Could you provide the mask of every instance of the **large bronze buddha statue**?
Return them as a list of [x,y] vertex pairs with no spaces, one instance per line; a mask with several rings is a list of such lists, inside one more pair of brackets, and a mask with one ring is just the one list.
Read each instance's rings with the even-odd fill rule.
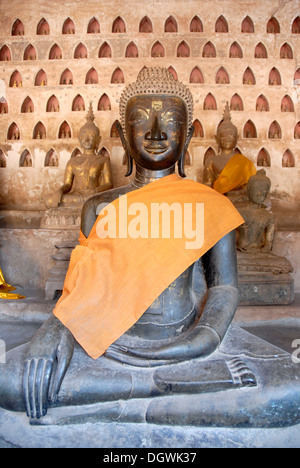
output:
[[91,104],[86,118],[87,122],[81,128],[79,134],[79,141],[84,154],[73,157],[68,161],[65,172],[63,185],[53,193],[45,198],[45,205],[49,208],[82,206],[86,199],[95,194],[113,188],[110,162],[109,158],[96,153],[101,140],[100,130],[94,123],[94,115],[92,109],[92,104]]
[[[181,424],[219,424],[243,424],[245,407],[236,403],[241,396],[227,392],[226,403],[223,394],[212,406],[209,395],[203,393],[256,385],[255,378],[246,365],[236,356],[239,340],[230,331],[238,300],[235,230],[243,221],[229,200],[206,186],[184,178],[184,156],[192,135],[193,103],[191,93],[166,70],[159,68],[145,68],[140,73],[136,82],[126,87],[120,99],[121,130],[131,172],[135,160],[136,174],[132,184],[95,195],[85,203],[82,215],[82,243],[73,251],[61,301],[57,303],[54,312],[38,330],[31,342],[10,351],[0,373],[0,407],[16,411],[26,411],[32,422],[50,417],[53,410],[60,419],[65,409],[74,416],[75,408],[97,404],[104,405],[95,410],[100,419],[137,422],[145,421]],[[184,203],[187,208],[194,199],[204,205],[205,225],[195,223],[198,230],[204,229],[203,243],[193,248],[179,248],[190,235],[167,237],[146,236],[141,226],[143,209],[155,203],[171,203],[174,211]],[[126,202],[130,208],[129,217],[136,214],[134,236],[121,235],[124,211],[119,213],[119,236],[104,235],[112,218],[101,224],[98,219],[115,213]],[[248,392],[249,411],[257,411],[257,396]],[[202,401],[207,406],[208,410],[201,410]],[[253,346],[252,355],[261,348]],[[227,349],[220,350],[227,339]],[[78,409],[82,417],[86,409]],[[178,163],[180,178],[175,172]]]

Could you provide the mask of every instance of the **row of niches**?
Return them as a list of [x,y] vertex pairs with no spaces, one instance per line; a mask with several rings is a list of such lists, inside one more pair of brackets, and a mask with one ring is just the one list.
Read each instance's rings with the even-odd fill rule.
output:
[[[269,101],[264,94],[260,94],[257,98],[253,108],[258,112],[270,112],[270,107]],[[85,111],[86,109],[86,104],[84,98],[78,93],[75,98],[74,98],[70,107],[72,112]],[[58,98],[53,94],[47,101],[45,108],[46,113],[56,112],[60,112],[60,106]],[[233,111],[244,111],[244,104],[243,100],[239,94],[235,93],[230,100],[230,109]],[[281,100],[280,108],[281,112],[295,112],[295,106],[290,96],[286,94]],[[20,105],[20,113],[35,113],[35,108],[34,103],[30,96],[27,96]],[[100,98],[97,105],[97,111],[111,111],[111,102],[107,94],[105,92]],[[212,93],[208,93],[203,102],[203,110],[217,110],[217,101]],[[0,100],[0,114],[9,114],[9,107],[8,102],[3,96]],[[274,104],[272,110],[275,111]]]
[[[52,148],[45,154],[44,167],[59,167],[59,153]],[[256,163],[258,167],[271,167],[271,160],[270,153],[265,148],[261,148],[257,156]],[[34,158],[28,149],[25,149],[20,156],[19,163],[19,167],[27,167],[34,168]],[[295,167],[295,158],[293,153],[289,148],[282,154],[282,167],[288,168]],[[6,168],[7,164],[7,157],[1,149],[0,151],[0,168]],[[212,147],[209,147],[204,154],[203,163],[204,164],[206,159],[217,154]],[[185,155],[185,165],[192,165],[192,160],[189,152],[187,151]],[[75,157],[83,154],[79,148],[75,148],[71,154],[71,158]],[[100,155],[110,157],[109,151],[104,147],[102,147],[99,152]],[[127,163],[124,155],[123,162],[123,166]],[[241,152],[238,147],[236,149],[237,154]]]
[[[196,65],[191,71],[189,78],[189,84],[211,84],[214,79],[215,84],[230,84],[231,82],[229,74],[224,66],[220,67],[216,72],[215,76],[204,79],[203,71]],[[78,85],[78,83],[74,82],[74,73],[67,67],[60,75],[59,80],[59,85]],[[274,67],[269,71],[268,82],[268,86],[278,86],[282,85],[282,79],[278,68]],[[254,73],[250,67],[247,67],[241,77],[241,83],[245,85],[256,85],[257,81]],[[23,79],[19,71],[15,70],[11,75],[9,79],[9,87],[14,88],[19,88],[23,87]],[[88,70],[85,76],[85,84],[100,84],[99,75],[96,69],[93,67]],[[48,86],[48,79],[47,74],[44,69],[40,69],[33,79],[34,81],[34,86]],[[125,74],[119,66],[112,73],[110,81],[111,84],[125,84]],[[300,68],[298,68],[290,78],[294,86],[300,85]],[[176,70],[171,65],[168,69],[173,75],[176,80],[179,79]],[[237,81],[235,76],[235,82]]]
[[[229,33],[229,23],[225,17],[222,15],[216,19],[214,29],[216,33]],[[275,34],[281,33],[281,27],[279,21],[273,16],[266,22],[266,33]],[[119,16],[112,22],[111,33],[127,33],[126,23],[122,17]],[[175,33],[179,32],[177,20],[173,16],[169,16],[164,23],[164,32],[169,33]],[[199,16],[195,15],[191,20],[189,24],[189,32],[193,32],[200,33],[204,32],[203,23]],[[139,23],[138,30],[141,33],[154,33],[151,19],[147,16],[144,16]],[[25,36],[25,28],[23,22],[17,18],[12,25],[11,32],[11,36]],[[255,33],[255,28],[253,20],[247,15],[241,23],[241,33]],[[86,30],[87,34],[96,34],[100,33],[100,23],[96,17],[92,17],[88,22]],[[63,22],[61,30],[62,34],[75,34],[76,30],[74,21],[69,17]],[[37,35],[50,35],[50,25],[46,19],[42,18],[37,25],[36,32]],[[291,20],[291,26],[289,32],[296,34],[300,34],[300,17],[298,16]]]
[[[245,139],[257,139],[258,135],[257,128],[250,118],[244,125],[242,131],[242,137]],[[283,133],[281,127],[275,119],[269,126],[267,132],[267,138],[273,140],[279,140],[283,138]],[[75,137],[71,129],[71,126],[65,119],[58,128],[57,139],[73,138]],[[31,135],[32,139],[47,139],[47,133],[45,125],[40,120],[34,127]],[[7,140],[22,140],[21,134],[18,124],[12,121],[8,128],[6,136]],[[194,138],[205,138],[203,126],[198,118],[194,122]],[[115,121],[110,128],[110,138],[119,138],[119,136]],[[299,140],[300,138],[300,120],[295,126],[293,131],[294,139]],[[53,131],[53,125],[51,125],[51,131]]]
[[[56,43],[52,44],[49,51],[45,57],[38,57],[36,48],[31,43],[26,45],[23,54],[23,61],[33,60],[63,60],[62,48]],[[193,52],[193,56],[202,56],[204,58],[217,58],[217,50],[212,41],[208,41],[199,52],[197,55]],[[281,59],[294,59],[294,54],[293,50],[289,42],[284,42],[278,49],[278,57]],[[151,58],[161,58],[166,57],[165,47],[160,41],[156,41],[151,47],[150,54]],[[75,47],[73,55],[73,59],[85,59],[89,58],[88,49],[84,43],[80,42]],[[178,45],[176,49],[176,57],[182,57],[184,58],[191,57],[191,52],[190,47],[187,41],[183,40]],[[262,42],[258,42],[254,48],[253,53],[253,57],[259,59],[267,59],[269,55],[267,48]],[[229,47],[228,58],[237,58],[242,59],[244,55],[242,48],[238,42],[234,41]],[[113,58],[112,48],[106,40],[101,45],[98,51],[98,58]],[[136,43],[132,41],[126,46],[125,53],[125,58],[139,58],[139,51]],[[0,61],[13,61],[13,55],[8,45],[4,44],[0,50]],[[18,58],[14,60],[20,60]]]

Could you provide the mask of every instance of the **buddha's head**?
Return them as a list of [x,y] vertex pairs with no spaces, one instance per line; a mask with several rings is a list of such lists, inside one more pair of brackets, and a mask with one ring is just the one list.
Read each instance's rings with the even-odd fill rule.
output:
[[237,127],[232,124],[231,120],[230,109],[227,101],[222,120],[220,123],[217,130],[216,140],[218,144],[219,151],[230,152],[235,149],[237,144],[238,138],[238,134]]
[[173,75],[167,70],[163,68],[144,68],[139,74],[136,82],[126,87],[120,99],[120,112],[123,131],[126,135],[127,147],[130,157],[134,159],[139,166],[151,170],[160,170],[172,167],[178,162],[180,175],[184,176],[183,163],[184,155],[193,132],[192,120],[193,108],[193,101],[191,93],[187,87],[174,79]]
[[94,123],[95,116],[94,116],[92,108],[92,103],[90,103],[89,111],[86,117],[87,122],[82,126],[79,132],[79,141],[82,148],[86,151],[93,151],[93,152],[97,151],[99,145],[101,140],[100,130]]
[[268,195],[270,191],[271,185],[271,181],[266,175],[265,169],[261,169],[254,175],[250,177],[247,186],[247,193],[249,201],[253,204],[261,206],[264,202]]

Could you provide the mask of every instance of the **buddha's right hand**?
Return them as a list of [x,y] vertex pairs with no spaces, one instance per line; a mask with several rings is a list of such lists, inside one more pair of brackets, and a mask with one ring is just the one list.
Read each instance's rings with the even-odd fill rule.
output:
[[41,327],[37,332],[31,341],[24,367],[23,376],[23,394],[28,417],[39,419],[47,413],[48,402],[55,402],[63,379],[72,358],[74,347],[74,339],[72,335],[69,331],[55,316],[51,316]]
[[44,198],[44,202],[47,208],[57,208],[58,206],[61,202],[62,197],[62,193],[61,190],[58,190]]

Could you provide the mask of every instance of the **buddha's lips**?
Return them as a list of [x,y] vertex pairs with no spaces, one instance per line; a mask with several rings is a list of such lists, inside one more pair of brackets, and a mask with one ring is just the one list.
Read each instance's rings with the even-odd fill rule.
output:
[[165,143],[153,142],[152,142],[148,144],[144,144],[144,147],[146,151],[152,154],[161,154],[167,151],[169,147],[169,145]]

